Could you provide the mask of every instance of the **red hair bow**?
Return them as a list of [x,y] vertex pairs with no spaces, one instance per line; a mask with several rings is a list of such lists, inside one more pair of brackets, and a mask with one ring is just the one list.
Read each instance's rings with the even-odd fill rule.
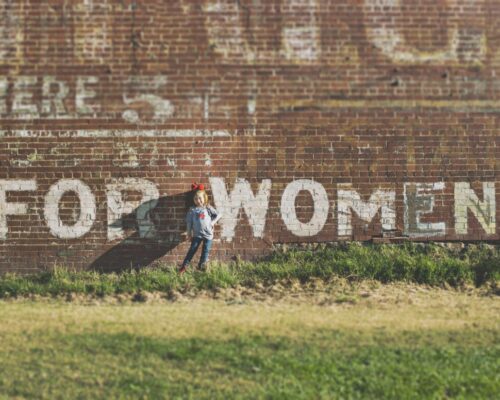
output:
[[193,182],[191,186],[191,188],[193,191],[198,190],[204,190],[204,185],[202,184],[198,184],[195,182]]

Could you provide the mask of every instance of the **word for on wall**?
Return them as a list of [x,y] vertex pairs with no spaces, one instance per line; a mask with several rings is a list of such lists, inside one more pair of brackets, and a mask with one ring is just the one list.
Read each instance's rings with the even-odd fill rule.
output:
[[[363,199],[356,189],[348,184],[339,184],[336,189],[336,207],[330,199],[322,183],[308,179],[290,181],[281,195],[280,208],[281,219],[288,230],[297,237],[310,237],[319,234],[323,229],[332,210],[337,222],[338,237],[349,237],[353,234],[352,214],[368,224],[379,214],[383,231],[396,231],[396,190],[380,189],[374,190],[368,199]],[[495,182],[482,182],[482,200],[466,181],[453,183],[437,182],[432,183],[404,183],[404,234],[413,237],[437,237],[445,235],[447,227],[445,222],[423,222],[426,216],[432,215],[436,199],[445,190],[447,185],[452,185],[454,193],[453,228],[456,235],[467,235],[469,223],[469,211],[487,235],[494,235],[496,231]],[[63,179],[54,183],[44,196],[43,218],[53,236],[62,239],[72,239],[81,238],[91,230],[96,220],[96,199],[89,186],[79,179]],[[264,237],[272,187],[272,181],[268,179],[262,181],[255,193],[247,180],[238,178],[229,192],[224,178],[212,177],[210,181],[215,205],[222,213],[222,238],[230,242],[235,235],[235,226],[240,223],[240,211],[243,210],[251,227],[254,238]],[[155,183],[140,178],[122,178],[114,180],[106,185],[108,240],[123,239],[124,233],[120,218],[135,211],[139,235],[143,238],[156,238],[155,225],[149,214],[157,205],[161,195]],[[37,192],[37,180],[29,180],[0,180],[0,238],[5,241],[9,239],[8,217],[30,213],[27,202],[7,201],[7,192]],[[68,191],[76,194],[80,203],[80,214],[70,226],[62,221],[59,214],[59,202]],[[295,203],[298,195],[305,192],[309,193],[314,206],[312,215],[308,221],[302,221],[297,217]],[[142,199],[133,201],[124,200],[123,192],[136,191],[141,193]]]

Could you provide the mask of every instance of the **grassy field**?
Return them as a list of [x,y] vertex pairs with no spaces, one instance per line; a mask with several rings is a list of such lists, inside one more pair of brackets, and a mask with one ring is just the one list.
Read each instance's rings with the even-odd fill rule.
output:
[[133,303],[110,305],[101,300],[86,305],[50,300],[34,302],[23,300],[0,302],[0,399],[52,399],[177,398],[210,399],[244,398],[297,399],[357,399],[494,398],[500,391],[500,305],[497,296],[485,296],[473,290],[458,291],[402,285],[381,285],[373,290],[357,289],[356,302],[335,302],[320,307],[309,297],[297,297],[294,302],[284,299],[227,301],[202,298],[172,302]]

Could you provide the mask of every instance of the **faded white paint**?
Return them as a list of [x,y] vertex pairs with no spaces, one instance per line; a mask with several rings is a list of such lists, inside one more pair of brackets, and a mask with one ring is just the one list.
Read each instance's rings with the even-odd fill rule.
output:
[[8,230],[7,221],[7,215],[19,215],[26,214],[28,210],[27,203],[11,202],[7,202],[6,194],[7,192],[30,191],[34,191],[38,188],[35,180],[2,180],[0,182],[0,239],[7,239]]
[[217,53],[222,55],[225,59],[239,59],[242,61],[246,60],[248,61],[253,60],[255,56],[249,47],[247,41],[244,36],[244,32],[240,12],[240,7],[238,2],[229,2],[225,0],[207,0],[203,9],[206,16],[205,21],[205,25],[209,38],[209,44]]
[[[153,94],[143,94],[130,98],[123,94],[123,100],[125,105],[129,106],[135,103],[147,103],[153,110],[153,120],[155,121],[162,122],[171,117],[174,113],[174,106],[170,101]],[[141,118],[136,110],[129,109],[124,111],[122,114],[123,119],[129,122],[134,123],[139,122]]]
[[[328,197],[323,185],[315,181],[306,179],[299,179],[288,184],[282,195],[281,204],[281,216],[286,226],[294,235],[302,237],[313,236],[319,233],[323,228],[328,218],[329,206]],[[302,222],[297,218],[295,204],[296,198],[301,191],[306,191],[310,193],[313,200],[314,207],[314,211],[310,221],[306,223]]]
[[0,63],[4,64],[6,61],[11,63],[21,57],[21,45],[24,40],[24,7],[21,1],[10,0],[0,0]]
[[166,158],[167,164],[167,165],[174,168],[175,169],[177,168],[177,164],[175,159],[173,158],[168,157]]
[[10,130],[0,130],[0,137],[87,137],[103,138],[108,137],[181,137],[231,137],[236,131],[232,132],[225,130],[215,130],[183,129],[152,130],[100,129],[62,130],[64,131],[50,130],[8,129]]
[[376,190],[372,194],[367,202],[362,201],[359,193],[352,189],[350,184],[340,184],[338,187],[338,236],[348,236],[352,235],[352,209],[356,213],[359,218],[367,223],[371,222],[374,217],[380,209],[382,226],[382,230],[394,230],[396,226],[395,195],[395,191],[391,190]]
[[[98,83],[98,78],[93,76],[77,76],[75,86],[70,88],[70,82],[61,80],[52,75],[39,76],[31,75],[20,75],[18,76],[4,77],[0,78],[0,115],[18,119],[32,119],[41,117],[55,119],[60,119],[80,116],[98,112],[102,106],[98,103],[96,91],[90,89],[85,85]],[[74,93],[75,113],[69,113],[66,104],[69,100],[68,94]],[[12,104],[8,108],[7,96],[10,91],[12,95]],[[87,101],[92,101],[92,104],[87,104]]]
[[7,112],[7,102],[6,96],[7,98],[8,83],[7,78],[0,78],[0,116],[6,114]]
[[[294,61],[313,61],[319,58],[321,48],[320,45],[320,31],[317,18],[318,8],[318,0],[285,0],[283,7],[285,11],[288,15],[293,16],[293,14],[300,15],[302,23],[298,24],[295,18],[287,18],[282,29],[282,37],[283,53],[286,59]],[[303,18],[305,14],[308,18]]]
[[[121,178],[115,180],[111,183],[106,185],[107,190],[108,218],[108,240],[111,241],[124,238],[125,234],[123,230],[122,216],[136,212],[136,219],[140,238],[154,238],[156,235],[156,230],[153,222],[150,213],[156,206],[160,195],[156,185],[152,182],[144,179],[136,178]],[[124,191],[135,192],[139,192],[143,195],[140,201],[124,201],[123,196]]]
[[433,213],[435,202],[435,195],[433,192],[445,190],[445,182],[436,182],[434,183],[404,183],[404,204],[405,208],[404,223],[404,233],[411,237],[426,237],[443,236],[446,232],[446,226],[445,222],[421,222],[421,216]]
[[[246,27],[245,22],[248,16],[240,2],[223,0],[207,0],[203,9],[206,15],[205,24],[209,38],[209,43],[216,52],[221,55],[224,59],[243,62],[250,62],[268,61],[274,59],[283,59],[293,62],[306,62],[318,60],[320,53],[320,33],[318,17],[319,0],[285,0],[281,6],[279,17],[283,20],[281,28],[281,49],[271,50],[265,50],[249,43],[249,29],[258,29],[258,27]],[[260,4],[254,4],[255,9],[259,8]]]
[[[475,62],[482,62],[486,54],[486,37],[484,31],[460,29],[457,25],[456,21],[450,22],[451,28],[448,35],[448,43],[444,49],[437,51],[422,51],[406,43],[403,32],[399,28],[395,16],[387,18],[387,13],[394,14],[401,14],[401,0],[364,0],[365,8],[365,23],[367,27],[368,39],[385,55],[395,62],[412,63],[436,63],[459,62],[461,57],[464,61]],[[447,0],[456,12],[470,12],[470,10],[478,9],[479,4],[484,4],[484,0]],[[380,13],[380,18],[376,17],[377,13]]]
[[257,195],[254,195],[250,183],[246,180],[241,178],[237,178],[232,191],[228,194],[224,178],[212,177],[209,179],[212,190],[215,206],[222,214],[221,222],[222,228],[222,238],[228,241],[232,240],[235,234],[235,227],[239,220],[239,212],[242,207],[248,218],[249,223],[252,229],[254,237],[262,238],[264,234],[267,210],[268,210],[270,193],[272,184],[270,179],[266,179],[261,182]]
[[117,142],[113,144],[114,149],[113,153],[119,155],[113,159],[113,165],[122,167],[131,168],[136,168],[140,167],[139,159],[138,154],[134,147],[127,143]]
[[14,83],[14,89],[12,105],[12,113],[19,118],[35,118],[39,116],[38,110],[36,104],[33,103],[33,96],[38,77],[32,76],[19,76]]
[[88,85],[95,85],[99,83],[99,80],[97,76],[77,76],[76,91],[76,96],[75,100],[76,108],[78,114],[87,115],[91,115],[95,116],[100,109],[100,104],[94,101],[92,104],[88,104],[87,100],[95,100],[97,95],[96,91],[88,87]]
[[496,232],[496,209],[495,186],[495,182],[483,182],[483,201],[480,201],[468,182],[459,182],[455,184],[454,194],[455,206],[455,230],[456,234],[468,234],[468,224],[467,209],[471,211],[484,230],[489,235],[494,235]]
[[212,165],[212,160],[209,153],[206,153],[205,156],[204,161],[204,165],[207,167],[211,167]]
[[112,4],[107,0],[86,0],[78,1],[74,6],[73,21],[74,37],[74,49],[76,57],[103,63],[106,56],[111,57],[112,38],[108,31],[113,25]]
[[[42,89],[42,96],[41,111],[43,114],[60,117],[61,116],[67,116],[66,108],[64,104],[64,100],[67,96],[69,92],[69,89],[65,82],[58,80],[53,76],[45,76],[43,80]],[[57,92],[53,93],[52,89],[55,85],[57,88]]]
[[[63,239],[72,239],[81,237],[90,231],[96,218],[96,205],[95,198],[90,188],[85,184],[79,180],[75,179],[62,179],[51,186],[45,197],[44,212],[44,218],[52,234],[57,237]],[[59,203],[63,195],[68,192],[73,192],[78,196],[80,203],[80,213],[75,223],[70,226],[63,223],[60,218],[59,211]]]
[[[163,75],[156,75],[152,76],[132,76],[127,80],[126,85],[129,89],[130,93],[123,93],[123,101],[125,105],[130,107],[136,106],[140,107],[144,103],[153,110],[153,115],[152,119],[157,122],[162,122],[173,116],[175,109],[173,103],[169,100],[163,98],[156,92],[164,89],[167,82],[167,77]],[[122,114],[122,118],[129,122],[134,123],[140,122],[143,119],[136,109],[132,108],[125,110]]]
[[209,119],[210,111],[210,102],[209,95],[207,92],[204,96],[204,109],[203,111],[204,119],[207,120]]
[[256,98],[254,97],[250,97],[247,102],[247,111],[249,115],[254,115],[256,111]]

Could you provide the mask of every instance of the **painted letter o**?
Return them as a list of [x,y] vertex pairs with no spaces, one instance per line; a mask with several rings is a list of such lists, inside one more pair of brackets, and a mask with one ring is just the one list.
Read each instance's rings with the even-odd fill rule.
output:
[[[78,238],[89,232],[96,218],[96,207],[95,198],[89,187],[79,180],[63,179],[51,186],[45,198],[44,216],[51,233],[55,236],[62,239],[69,239]],[[74,192],[79,197],[80,205],[80,214],[75,224],[71,226],[64,225],[59,216],[59,203],[62,197],[67,192]]]
[[[283,193],[281,201],[281,216],[286,226],[294,235],[303,237],[316,235],[322,230],[328,218],[329,206],[327,193],[321,184],[312,180],[303,179],[293,181],[288,185]],[[314,205],[314,212],[312,217],[309,222],[305,223],[301,222],[297,217],[295,207],[295,200],[297,196],[302,191],[308,191],[312,197]]]

